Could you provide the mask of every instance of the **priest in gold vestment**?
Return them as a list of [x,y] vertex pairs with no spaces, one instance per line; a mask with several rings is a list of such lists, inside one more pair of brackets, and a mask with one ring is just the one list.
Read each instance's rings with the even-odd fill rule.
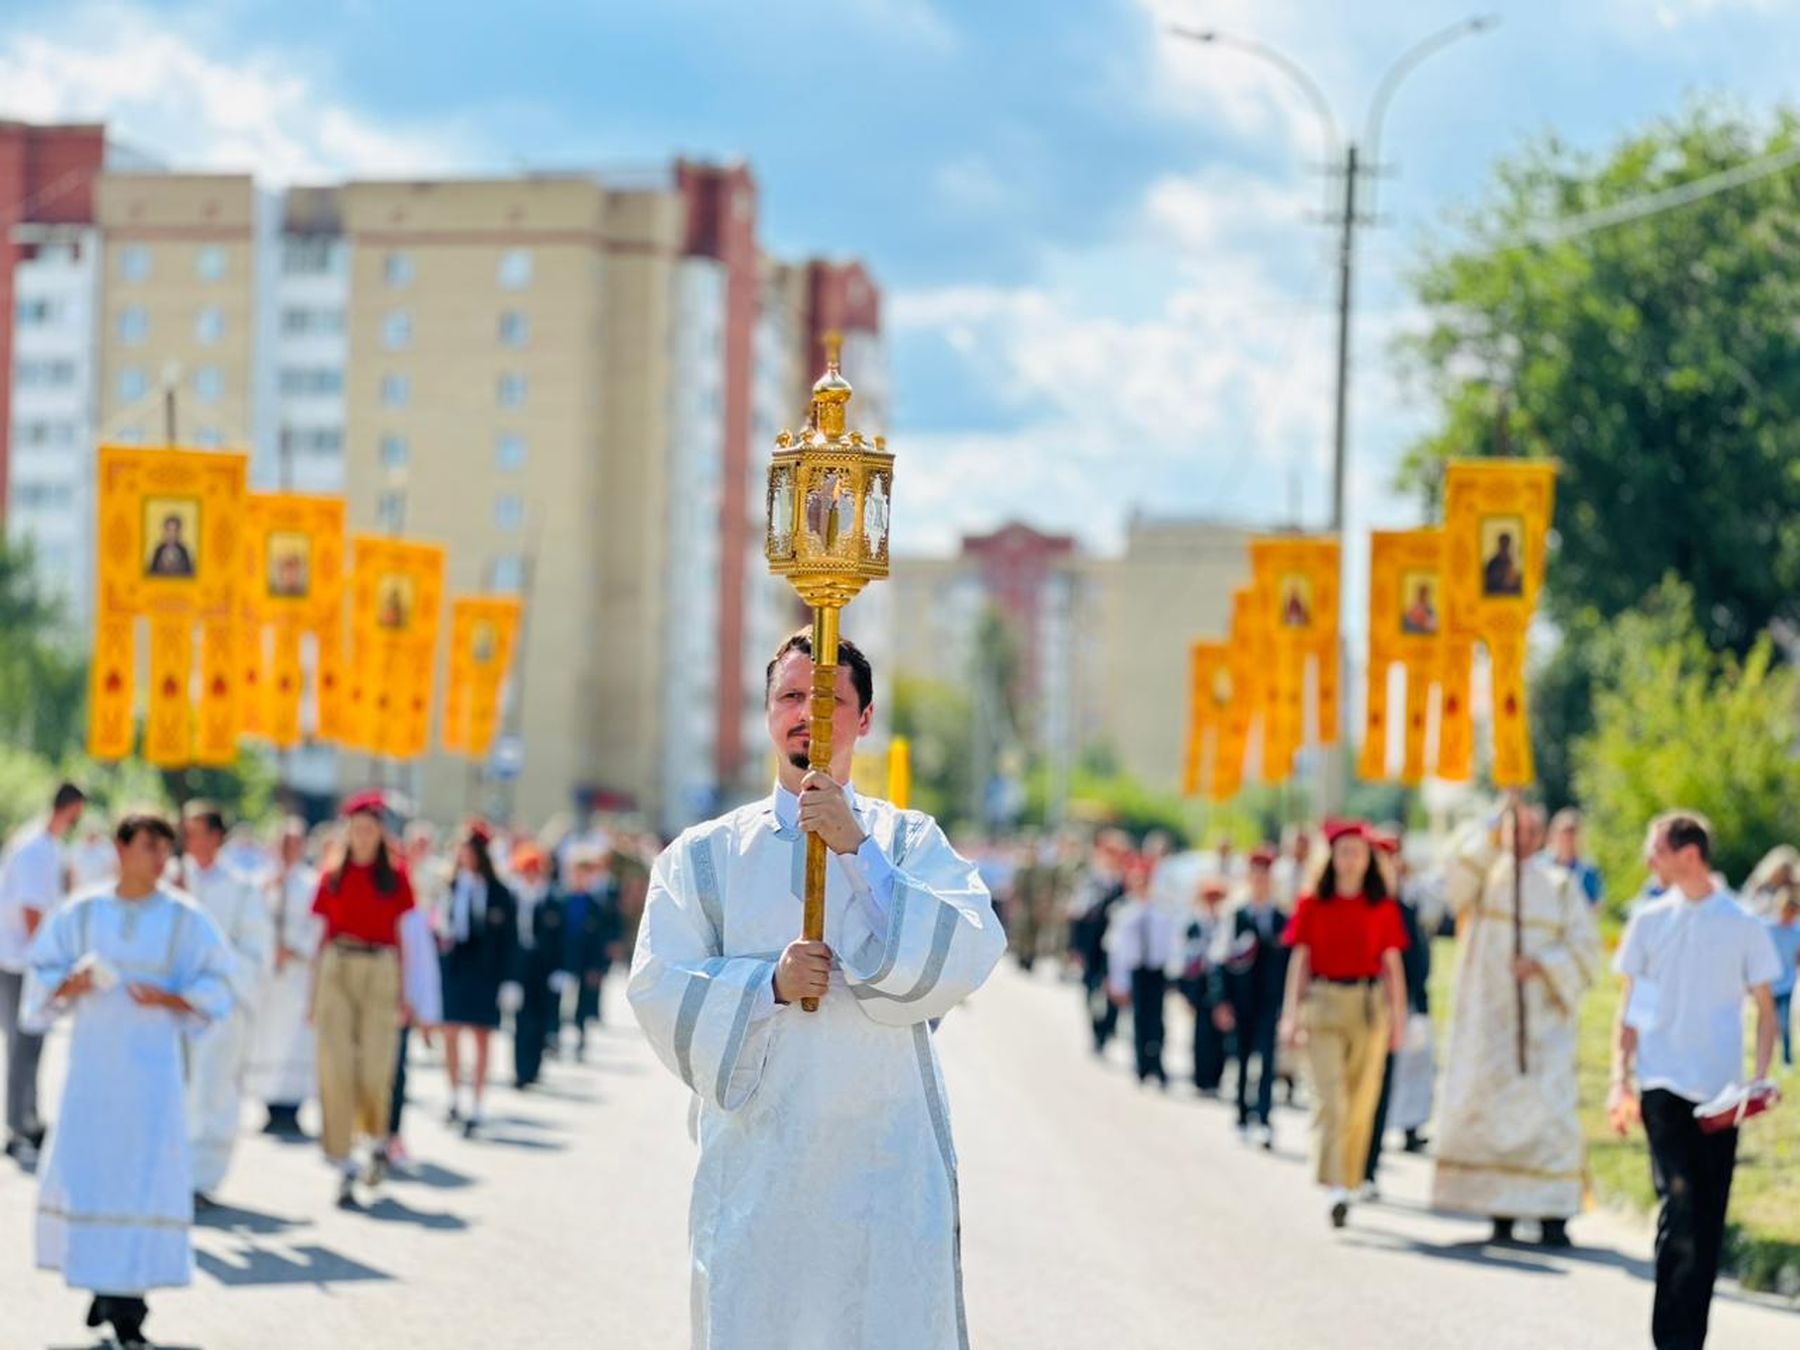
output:
[[[1483,831],[1459,839],[1449,867],[1447,894],[1457,913],[1459,938],[1450,1027],[1441,1083],[1432,1206],[1491,1218],[1496,1242],[1511,1241],[1516,1219],[1537,1220],[1544,1245],[1568,1246],[1566,1223],[1582,1206],[1584,1153],[1577,1113],[1577,1037],[1580,1000],[1602,964],[1601,945],[1582,890],[1570,873],[1540,853],[1545,823],[1538,807],[1520,807],[1522,954],[1515,956],[1512,850]],[[1518,981],[1524,982],[1526,1035],[1524,1072],[1518,1058]]]

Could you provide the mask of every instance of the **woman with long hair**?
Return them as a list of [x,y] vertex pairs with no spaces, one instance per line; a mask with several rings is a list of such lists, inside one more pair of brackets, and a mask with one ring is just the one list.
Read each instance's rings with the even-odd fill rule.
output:
[[[520,989],[515,980],[518,940],[516,899],[499,878],[491,857],[492,831],[483,822],[474,822],[467,827],[458,843],[439,941],[441,955],[444,1051],[451,1092],[448,1121],[462,1124],[465,1137],[473,1137],[478,1129],[489,1066],[491,1033],[500,1026],[503,1002],[517,1010]],[[462,1032],[471,1036],[475,1052],[467,1111],[462,1105]]]
[[1360,821],[1332,821],[1324,827],[1330,855],[1310,893],[1300,896],[1282,941],[1292,949],[1280,1036],[1286,1045],[1306,1044],[1313,1082],[1315,1171],[1318,1183],[1328,1189],[1331,1225],[1341,1228],[1347,1220],[1352,1191],[1363,1179],[1387,1055],[1402,1046],[1405,1029],[1405,982],[1400,955],[1407,943],[1399,908],[1373,858],[1370,830]]
[[383,825],[384,799],[379,790],[356,794],[344,804],[343,854],[322,876],[313,910],[323,922],[322,939],[314,961],[311,1009],[316,1032],[323,1148],[339,1175],[338,1205],[350,1209],[359,1207],[354,1188],[358,1169],[352,1153],[356,1135],[371,1142],[366,1183],[376,1187],[386,1178],[387,1126],[399,1026],[405,1015],[401,985],[400,922],[415,903],[407,875],[393,860]]

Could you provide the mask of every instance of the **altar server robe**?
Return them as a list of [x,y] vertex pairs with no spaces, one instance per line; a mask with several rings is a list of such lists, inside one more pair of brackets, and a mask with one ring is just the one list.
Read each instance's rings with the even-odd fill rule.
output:
[[[316,1057],[313,1030],[307,1019],[312,959],[320,939],[321,921],[312,911],[320,880],[317,871],[302,863],[270,877],[263,888],[271,909],[270,972],[258,991],[245,1073],[246,1090],[263,1103],[299,1106],[316,1093]],[[275,954],[282,949],[301,954],[277,969]]]
[[188,1110],[195,1190],[209,1193],[219,1187],[228,1171],[238,1132],[245,1063],[249,1049],[251,1021],[271,959],[272,926],[269,911],[255,883],[220,859],[209,868],[201,868],[189,857],[180,861],[180,884],[211,915],[231,952],[232,1006],[230,1012],[191,1040],[188,1061]]
[[1490,1217],[1569,1218],[1581,1209],[1584,1167],[1583,1137],[1577,1115],[1577,1042],[1580,1000],[1601,966],[1600,943],[1585,896],[1569,873],[1540,857],[1526,859],[1521,884],[1523,954],[1541,964],[1544,974],[1525,983],[1526,1073],[1519,1072],[1513,919],[1513,859],[1494,856],[1484,840],[1466,843],[1449,876],[1449,897],[1461,920],[1452,1012],[1440,1087],[1432,1206]]
[[654,867],[628,986],[629,1002],[659,1057],[693,1090],[699,1156],[690,1210],[692,1344],[705,1350],[782,1346],[789,1350],[937,1350],[968,1345],[962,1298],[956,1161],[943,1082],[932,1042],[934,1024],[986,979],[1004,950],[1005,936],[974,866],[955,852],[930,816],[847,794],[870,843],[861,854],[829,859],[825,938],[835,957],[829,989],[816,1012],[774,1004],[771,983],[778,957],[802,927],[804,837],[794,826],[794,798],[778,789],[775,796],[684,832]]
[[[191,1279],[192,1182],[183,1093],[182,1040],[227,1016],[231,1006],[231,954],[209,916],[187,897],[166,889],[138,901],[122,901],[109,889],[78,897],[49,917],[30,949],[24,1008],[33,1023],[41,1026],[72,1010],[73,1028],[63,1097],[40,1176],[36,1231],[37,1265],[61,1272],[70,1287],[119,1295],[137,1295],[156,1287],[187,1285]],[[51,1002],[54,992],[90,952],[105,962],[120,978],[113,988],[93,991],[66,1005]],[[181,996],[196,1010],[190,1017],[134,1003],[125,987],[144,982]]]

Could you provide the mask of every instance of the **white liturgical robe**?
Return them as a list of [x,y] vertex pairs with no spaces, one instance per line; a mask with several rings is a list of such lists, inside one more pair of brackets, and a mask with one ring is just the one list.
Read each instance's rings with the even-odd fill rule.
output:
[[[307,1019],[312,960],[320,939],[321,922],[312,910],[319,884],[318,872],[303,863],[270,876],[261,888],[272,911],[271,971],[258,993],[244,1073],[245,1089],[256,1099],[266,1103],[299,1106],[316,1092],[316,1056],[313,1029]],[[283,961],[280,952],[292,953]]]
[[1518,1071],[1516,984],[1512,971],[1514,947],[1511,858],[1494,862],[1484,840],[1466,845],[1450,872],[1449,897],[1461,920],[1452,1012],[1440,1086],[1432,1206],[1490,1217],[1567,1219],[1581,1208],[1584,1167],[1583,1137],[1577,1115],[1577,1041],[1580,1001],[1600,968],[1601,946],[1584,893],[1568,872],[1540,857],[1526,859],[1521,882],[1523,954],[1539,963],[1543,973],[1525,984],[1526,1073]]
[[[75,999],[67,1078],[39,1182],[36,1241],[38,1267],[61,1271],[71,1287],[125,1296],[191,1282],[192,1190],[182,1079],[182,1039],[227,1015],[231,1006],[231,955],[211,919],[189,898],[163,890],[137,901],[122,901],[109,889],[74,899],[46,920],[30,949],[24,1011],[34,1024],[43,1025],[71,1007],[51,1001],[55,991],[85,957],[95,958],[118,982]],[[126,989],[130,983],[147,983],[183,997],[196,1011],[192,1017],[134,1003]]]
[[771,983],[777,959],[802,926],[804,836],[794,826],[794,797],[778,788],[774,796],[687,831],[660,856],[653,871],[628,987],[629,1001],[657,1054],[696,1093],[699,1154],[690,1211],[692,1344],[705,1350],[779,1346],[787,1350],[940,1350],[968,1345],[962,1302],[956,1160],[931,1027],[990,975],[1006,940],[973,864],[957,855],[931,817],[850,793],[851,807],[869,840],[857,854],[829,859],[825,939],[836,957],[829,988],[816,1013],[774,1004]]

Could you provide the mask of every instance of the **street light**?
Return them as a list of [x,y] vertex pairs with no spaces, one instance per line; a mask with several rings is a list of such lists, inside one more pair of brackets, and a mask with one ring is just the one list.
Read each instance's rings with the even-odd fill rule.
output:
[[1342,156],[1344,191],[1342,206],[1334,221],[1340,228],[1339,251],[1337,363],[1334,409],[1331,530],[1336,535],[1343,530],[1347,438],[1349,351],[1356,227],[1363,222],[1357,201],[1358,177],[1380,172],[1380,137],[1387,109],[1400,82],[1425,60],[1464,37],[1491,30],[1501,21],[1498,15],[1473,16],[1432,33],[1401,54],[1383,76],[1371,101],[1362,142],[1370,154],[1366,168],[1361,162],[1355,140],[1339,148],[1343,138],[1329,101],[1315,80],[1299,64],[1271,46],[1217,30],[1170,26],[1173,35],[1204,44],[1226,47],[1255,57],[1274,67],[1295,84],[1320,118],[1328,161]]

